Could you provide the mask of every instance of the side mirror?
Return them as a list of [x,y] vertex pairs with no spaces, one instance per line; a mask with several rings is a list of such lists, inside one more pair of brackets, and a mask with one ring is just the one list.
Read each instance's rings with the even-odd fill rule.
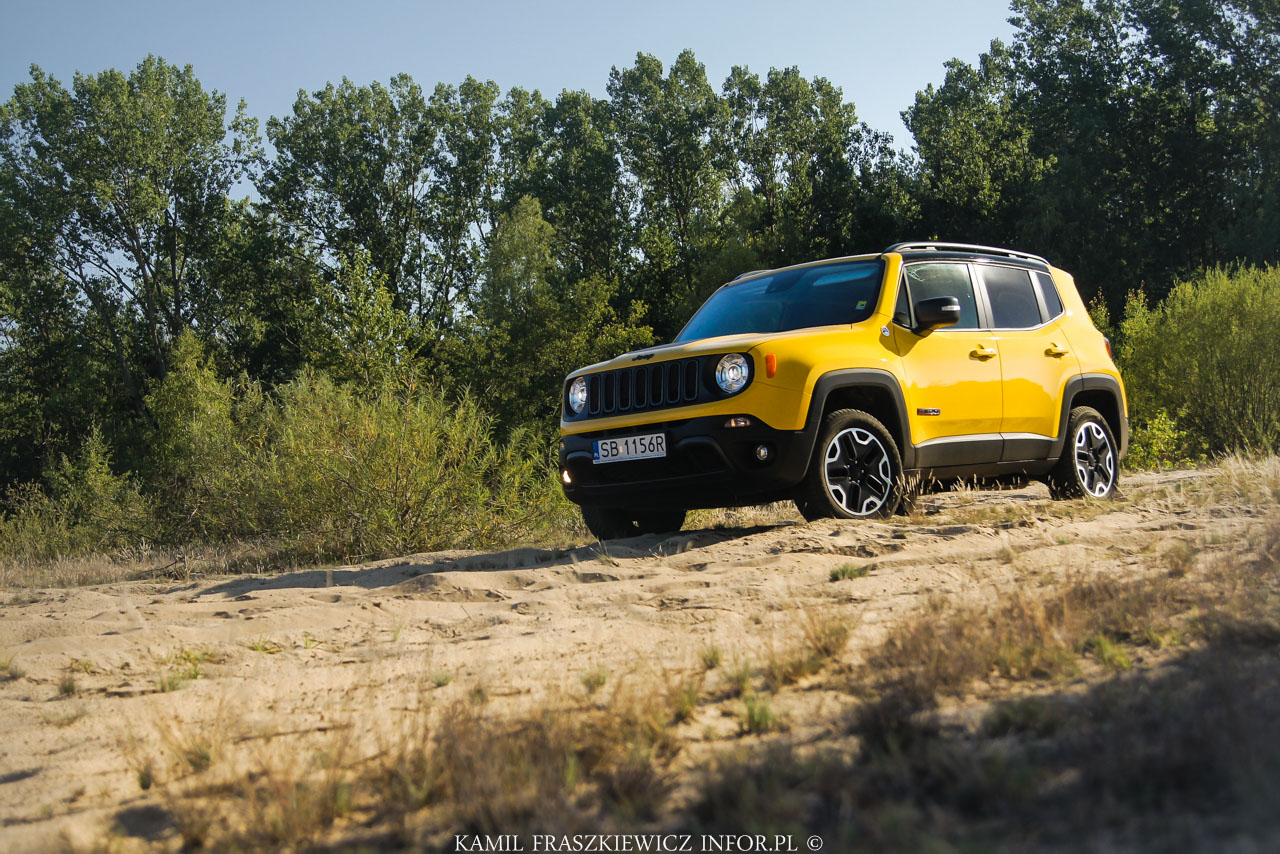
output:
[[920,301],[915,307],[916,323],[915,332],[921,333],[940,327],[954,324],[959,321],[962,309],[958,299],[954,297],[939,297]]

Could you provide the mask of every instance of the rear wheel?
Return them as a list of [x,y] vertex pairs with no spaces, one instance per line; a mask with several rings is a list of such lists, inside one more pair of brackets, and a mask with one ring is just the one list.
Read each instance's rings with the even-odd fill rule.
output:
[[1119,478],[1119,464],[1115,441],[1109,426],[1098,411],[1090,407],[1076,407],[1070,411],[1066,441],[1060,459],[1045,480],[1054,499],[1070,499],[1074,498],[1103,499],[1110,498],[1114,493]]
[[681,529],[687,512],[683,510],[666,511],[611,508],[583,505],[581,509],[584,520],[590,532],[600,540],[608,540],[649,534],[674,532]]
[[859,410],[845,409],[831,413],[824,421],[806,477],[796,497],[797,508],[806,519],[835,518],[882,518],[891,515],[897,507],[903,493],[903,473],[898,448],[885,427],[873,416]]

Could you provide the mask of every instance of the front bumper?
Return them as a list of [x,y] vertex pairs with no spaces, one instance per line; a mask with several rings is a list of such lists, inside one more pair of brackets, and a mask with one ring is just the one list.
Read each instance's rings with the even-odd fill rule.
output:
[[[558,452],[564,493],[574,503],[610,507],[657,509],[687,509],[751,505],[787,498],[806,473],[814,438],[808,430],[793,431],[775,430],[749,415],[751,426],[732,428],[723,426],[732,415],[723,414],[562,436]],[[656,432],[666,434],[667,457],[597,464],[593,463],[593,440]],[[755,453],[762,444],[769,448],[769,459],[760,462]],[[567,471],[570,483],[563,481]]]

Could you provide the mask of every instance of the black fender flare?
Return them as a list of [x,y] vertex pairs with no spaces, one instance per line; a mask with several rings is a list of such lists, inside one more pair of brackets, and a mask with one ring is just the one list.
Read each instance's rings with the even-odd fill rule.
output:
[[1069,416],[1075,399],[1080,393],[1088,391],[1101,391],[1109,393],[1114,400],[1119,422],[1116,439],[1119,444],[1119,455],[1122,459],[1127,453],[1129,442],[1129,426],[1124,404],[1125,399],[1119,381],[1111,375],[1098,373],[1083,373],[1070,378],[1066,384],[1062,396],[1059,431],[1051,446],[1051,459],[1059,459],[1066,441]]
[[[910,423],[908,419],[904,395],[898,379],[890,371],[868,368],[834,370],[820,376],[814,385],[807,417],[802,433],[807,452],[807,458],[811,459],[827,400],[832,393],[841,389],[870,387],[886,391],[889,395],[897,412],[900,436],[893,436],[897,440],[904,472],[915,468],[916,450],[910,439]],[[885,425],[893,435],[892,425]]]

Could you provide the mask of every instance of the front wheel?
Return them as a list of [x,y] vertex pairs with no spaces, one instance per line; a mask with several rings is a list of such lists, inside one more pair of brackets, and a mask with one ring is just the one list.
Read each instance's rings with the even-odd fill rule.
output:
[[805,518],[811,521],[822,518],[882,518],[891,515],[897,507],[903,492],[903,472],[898,447],[885,427],[876,418],[862,411],[847,409],[832,412],[824,421],[806,477],[796,497],[797,508]]
[[583,505],[581,509],[584,520],[590,532],[600,540],[617,539],[647,534],[677,532],[683,526],[686,514],[685,510],[642,510],[623,508],[611,508]]
[[1114,494],[1119,479],[1119,464],[1115,441],[1109,426],[1099,412],[1090,407],[1075,407],[1070,412],[1065,444],[1060,459],[1045,480],[1054,499],[1086,498],[1091,499],[1108,499]]

